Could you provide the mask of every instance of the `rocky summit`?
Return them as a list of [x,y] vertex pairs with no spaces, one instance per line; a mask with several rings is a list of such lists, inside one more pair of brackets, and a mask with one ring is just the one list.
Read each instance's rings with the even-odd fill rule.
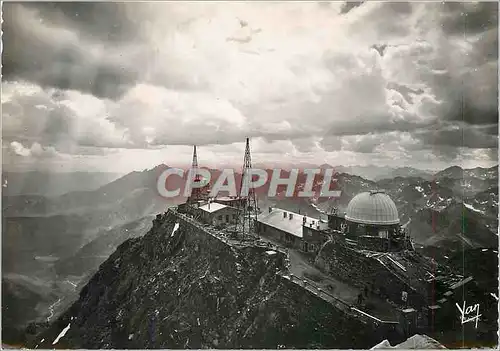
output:
[[183,221],[173,212],[168,212],[154,223],[153,227],[145,236],[127,240],[105,261],[81,292],[78,300],[44,331],[38,334],[28,346],[40,348],[292,348],[369,348],[384,339],[369,325],[344,314],[328,303],[281,276],[286,269],[286,254],[247,244],[234,245],[229,242],[208,234],[203,229]]

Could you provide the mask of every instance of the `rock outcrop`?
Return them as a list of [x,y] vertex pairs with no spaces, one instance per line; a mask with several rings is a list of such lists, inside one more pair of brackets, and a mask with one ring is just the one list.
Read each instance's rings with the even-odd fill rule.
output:
[[445,349],[445,347],[437,341],[433,339],[426,335],[422,335],[416,334],[409,338],[405,341],[392,347],[388,340],[385,340],[371,348],[371,350],[380,349],[441,349]]

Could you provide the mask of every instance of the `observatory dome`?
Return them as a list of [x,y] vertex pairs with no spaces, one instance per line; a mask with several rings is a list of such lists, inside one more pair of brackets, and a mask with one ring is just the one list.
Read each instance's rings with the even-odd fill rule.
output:
[[382,191],[373,191],[369,192],[364,192],[357,195],[349,202],[346,213],[345,219],[349,221],[362,224],[377,225],[389,225],[398,224],[399,222],[398,212],[395,204],[389,196]]

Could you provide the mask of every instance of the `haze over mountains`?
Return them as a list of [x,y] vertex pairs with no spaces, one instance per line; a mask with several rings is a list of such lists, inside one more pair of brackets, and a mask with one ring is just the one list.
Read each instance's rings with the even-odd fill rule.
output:
[[[326,163],[319,165],[311,163],[299,163],[295,164],[280,164],[279,167],[283,169],[289,170],[294,168],[298,169],[317,168],[325,169],[330,168],[339,173],[347,173],[364,177],[365,179],[374,180],[378,180],[386,178],[393,178],[397,176],[407,177],[408,176],[419,176],[426,179],[431,179],[434,172],[431,170],[423,170],[410,167],[393,167],[370,165],[363,165],[365,166],[357,165],[352,166],[332,165]],[[272,165],[263,163],[257,163],[254,167],[270,169],[277,167]]]
[[[170,206],[185,201],[183,197],[168,199],[160,197],[157,192],[157,178],[167,166],[162,165],[142,172],[133,172],[94,189],[73,191],[58,196],[43,196],[46,181],[34,182],[27,187],[17,188],[15,193],[25,190],[28,194],[11,195],[4,186],[2,195],[3,231],[2,247],[4,313],[13,330],[6,332],[14,337],[31,321],[50,321],[76,298],[79,290],[106,259],[122,243],[128,239],[144,235],[149,229],[154,215],[165,211]],[[498,167],[465,169],[454,166],[432,174],[410,168],[388,169],[379,173],[380,180],[371,180],[361,176],[340,171],[342,167],[332,167],[337,173],[338,188],[342,191],[341,197],[335,200],[324,198],[284,198],[279,191],[277,197],[268,198],[266,186],[257,191],[261,211],[270,206],[276,206],[314,216],[322,216],[335,205],[342,210],[357,193],[378,188],[385,189],[397,205],[402,223],[407,225],[418,249],[434,248],[443,254],[468,249],[490,248],[498,250],[498,238],[496,234],[498,224]],[[110,175],[90,175],[86,187],[94,186]],[[32,313],[21,313],[20,306],[30,306]],[[299,178],[299,187],[304,185],[305,178],[302,174]],[[220,170],[211,170],[213,182]],[[320,177],[314,188],[321,187]],[[177,186],[183,181],[173,178]],[[326,169],[328,164],[320,167]]]
[[61,195],[69,192],[94,190],[119,178],[121,175],[117,173],[93,172],[43,172],[39,171],[23,172],[11,172],[5,171],[2,173],[3,195],[31,195],[54,196]]

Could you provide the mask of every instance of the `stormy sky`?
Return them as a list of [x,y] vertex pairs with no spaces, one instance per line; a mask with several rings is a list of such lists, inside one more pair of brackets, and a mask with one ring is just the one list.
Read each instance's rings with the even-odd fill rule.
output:
[[168,3],[3,3],[2,151],[4,167],[8,169],[93,170],[124,172],[152,167],[161,163],[176,165],[190,162],[193,144],[199,145],[199,162],[209,166],[242,164],[245,137],[252,137],[253,162],[274,165],[289,163],[328,163],[332,165],[366,165],[411,166],[435,170],[455,163],[467,167],[494,165],[498,158],[498,32],[497,3],[397,3],[357,2],[285,3],[172,2]]

